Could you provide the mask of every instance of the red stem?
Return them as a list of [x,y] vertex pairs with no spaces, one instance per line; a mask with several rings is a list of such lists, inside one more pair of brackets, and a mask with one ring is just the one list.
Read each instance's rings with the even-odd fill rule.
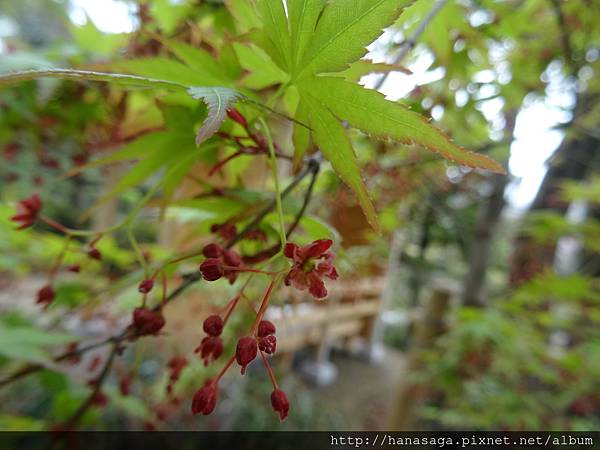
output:
[[71,237],[67,237],[66,239],[65,237],[65,243],[58,256],[54,266],[52,268],[49,274],[49,279],[50,285],[54,280],[56,274],[61,266],[69,246],[70,238]]
[[41,214],[40,219],[48,225],[60,232],[69,236],[70,232],[66,227],[59,223]]
[[262,358],[264,364],[267,370],[272,383],[275,390],[279,390],[274,374],[270,365],[267,359],[262,351],[259,351]]
[[235,356],[236,355],[232,356],[221,370],[217,376],[214,381],[216,385],[223,376],[224,376],[227,371],[231,366],[235,360]]
[[208,176],[212,176],[215,173],[227,163],[233,159],[244,154],[244,152],[240,151],[238,151],[223,160],[219,162],[208,172]]
[[229,271],[246,272],[262,274],[263,274],[272,276],[276,274],[273,272],[262,271],[262,270],[243,267],[227,266],[223,265],[225,266],[222,266],[224,270]]
[[250,331],[250,335],[254,335],[257,327],[268,306],[270,299],[272,295],[275,284],[275,280],[272,280],[264,296],[258,311],[254,322]]
[[227,306],[227,311],[223,320],[223,326],[225,326],[229,318],[236,307],[239,301],[242,296],[242,293],[240,292],[231,300]]

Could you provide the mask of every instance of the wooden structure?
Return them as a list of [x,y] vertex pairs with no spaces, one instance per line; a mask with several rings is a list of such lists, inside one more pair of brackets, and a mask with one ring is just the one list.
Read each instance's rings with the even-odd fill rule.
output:
[[283,306],[272,305],[267,312],[267,317],[277,323],[277,335],[278,339],[277,352],[291,361],[295,352],[308,348],[313,349],[314,355],[309,371],[328,371],[332,375],[326,375],[324,380],[316,373],[309,377],[317,384],[329,384],[335,376],[335,371],[329,362],[329,355],[332,348],[336,347],[351,350],[359,349],[363,355],[368,355],[371,349],[378,343],[377,324],[382,307],[381,297],[383,279],[377,278],[350,282],[329,284],[329,296],[324,300],[318,301],[306,294],[287,288],[282,294],[287,300]]

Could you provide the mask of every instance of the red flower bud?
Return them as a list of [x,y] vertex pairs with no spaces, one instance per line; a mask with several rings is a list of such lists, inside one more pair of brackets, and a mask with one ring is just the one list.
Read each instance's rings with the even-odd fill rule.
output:
[[139,336],[150,335],[154,335],[158,334],[165,324],[165,320],[161,312],[156,312],[152,310],[144,308],[136,308],[133,313],[133,322],[132,326],[135,334]]
[[46,306],[50,304],[54,300],[55,296],[55,291],[51,285],[46,285],[37,291],[37,299],[36,303],[45,305]]
[[223,343],[220,337],[208,336],[202,339],[200,346],[195,349],[195,353],[200,352],[201,357],[204,361],[204,365],[207,366],[210,362],[214,361],[220,357],[223,351]]
[[289,408],[289,402],[285,393],[281,389],[277,389],[272,392],[271,397],[271,403],[274,410],[279,413],[280,420],[283,421],[288,416]]
[[174,382],[178,380],[182,371],[188,364],[187,358],[180,356],[175,356],[168,362],[168,366],[170,370],[169,380]]
[[206,258],[219,258],[222,254],[222,249],[218,244],[212,243],[207,245],[203,248],[202,253]]
[[100,260],[102,259],[102,255],[100,251],[97,248],[93,247],[88,250],[87,255],[91,258],[96,260]]
[[275,353],[276,349],[276,343],[277,341],[275,336],[273,335],[269,335],[259,339],[258,344],[259,349],[264,352],[268,354],[272,354]]
[[276,330],[276,329],[275,325],[271,322],[267,320],[262,320],[259,322],[257,335],[261,338],[270,335],[275,334]]
[[71,265],[66,269],[70,272],[77,273],[79,273],[81,268],[79,264],[74,264],[72,265]]
[[236,252],[232,250],[227,249],[223,251],[223,259],[226,265],[236,267],[240,265],[242,261],[241,256]]
[[[89,372],[95,372],[99,367],[102,361],[102,357],[99,355],[95,355],[90,362],[90,363],[87,368],[88,373]],[[94,381],[92,380],[91,382],[93,386]]]
[[197,391],[194,396],[192,402],[191,410],[194,415],[201,413],[205,415],[212,413],[215,408],[217,399],[217,392],[216,385],[209,380],[206,385]]
[[246,120],[242,114],[236,109],[232,108],[231,108],[227,110],[227,114],[230,119],[240,124],[242,127],[247,128],[248,124]]
[[223,266],[220,260],[215,258],[208,258],[200,265],[199,269],[202,274],[203,278],[208,281],[215,281],[219,279],[224,275],[224,271]]
[[151,291],[154,285],[154,279],[150,278],[151,279],[146,279],[141,282],[138,287],[138,291],[143,294],[146,294]]
[[236,349],[236,359],[238,363],[241,367],[241,374],[244,375],[246,368],[246,366],[256,358],[258,352],[256,339],[248,336],[243,337],[238,341]]
[[237,232],[235,224],[230,223],[225,223],[221,224],[213,224],[210,228],[211,233],[216,233],[223,239],[227,241],[232,239],[236,236]]
[[204,320],[203,327],[204,332],[211,336],[218,336],[222,334],[224,324],[222,318],[218,315],[211,315]]
[[108,402],[108,398],[105,394],[100,391],[98,391],[94,396],[91,401],[91,404],[98,407],[102,407],[106,406]]

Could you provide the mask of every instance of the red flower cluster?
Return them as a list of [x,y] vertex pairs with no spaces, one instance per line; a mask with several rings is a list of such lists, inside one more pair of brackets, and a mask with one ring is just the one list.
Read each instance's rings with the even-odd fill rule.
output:
[[237,344],[236,351],[236,360],[241,367],[241,373],[244,374],[248,365],[256,358],[259,350],[268,354],[273,354],[276,349],[276,338],[274,335],[276,331],[275,325],[271,322],[266,320],[261,320],[258,325],[257,332],[255,337],[248,336],[240,338]]
[[36,194],[35,194],[17,203],[17,215],[12,216],[10,220],[19,223],[20,225],[17,229],[19,230],[31,227],[37,219],[42,206],[41,198]]
[[224,248],[215,243],[206,245],[202,252],[207,259],[201,264],[199,269],[204,279],[208,281],[215,281],[225,276],[232,285],[238,276],[238,271],[230,268],[239,268],[242,264],[242,259],[238,253],[232,250]]
[[210,362],[214,361],[220,357],[223,351],[223,343],[220,337],[224,327],[224,323],[221,317],[217,315],[211,315],[203,322],[203,330],[208,335],[204,337],[200,345],[195,349],[195,353],[199,353],[204,362],[206,367]]
[[330,248],[334,242],[329,239],[322,239],[301,247],[293,243],[287,243],[284,249],[284,255],[293,260],[293,266],[285,279],[285,285],[291,285],[300,290],[308,290],[310,294],[317,298],[323,298],[327,296],[327,290],[323,281],[324,276],[334,280],[338,278],[338,274],[333,263],[335,256]]
[[[241,368],[241,375],[245,373],[247,366],[257,358],[259,350],[272,383],[274,390],[271,396],[271,403],[273,408],[278,414],[282,421],[287,417],[289,410],[289,402],[284,392],[279,389],[275,377],[265,354],[273,354],[276,349],[276,326],[268,320],[261,320],[253,325],[251,335],[245,336],[239,339],[236,347],[235,356],[229,360],[216,378],[207,381],[195,394],[192,400],[192,413],[197,414],[201,413],[205,415],[212,413],[216,406],[219,380],[236,360]],[[224,324],[220,316],[212,315],[204,321],[203,328],[207,335],[195,352],[201,351],[206,364],[213,355],[211,354],[215,340],[219,341],[218,356],[222,351],[222,343],[219,336],[222,332]],[[264,300],[269,298],[273,283],[264,296]],[[232,300],[234,303],[239,297],[241,293]]]
[[165,325],[165,321],[164,317],[160,311],[154,311],[150,309],[142,308],[136,308],[133,312],[133,322],[131,326],[134,333],[134,337],[149,335],[157,335],[164,326]]

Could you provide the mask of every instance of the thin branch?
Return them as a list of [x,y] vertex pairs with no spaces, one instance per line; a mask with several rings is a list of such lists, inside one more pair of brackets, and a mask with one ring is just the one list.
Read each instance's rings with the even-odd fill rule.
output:
[[560,32],[561,44],[563,48],[565,62],[571,71],[571,75],[576,75],[578,69],[573,57],[573,51],[570,42],[570,33],[561,7],[560,0],[550,0],[553,6],[553,9],[556,16]]
[[[415,46],[417,41],[434,18],[449,0],[438,0],[434,5],[428,14],[421,22],[418,27],[410,37],[402,43],[402,47],[400,51],[394,59],[393,64],[399,64]],[[373,88],[378,91],[388,79],[390,72],[388,72],[380,78]]]
[[102,386],[109,374],[121,343],[121,339],[114,340],[113,346],[105,363],[101,373],[95,381],[92,391],[88,397],[65,423],[60,427],[64,430],[71,430],[79,421],[84,414],[92,405],[96,397],[101,391]]
[[[286,232],[286,238],[289,239],[290,235],[295,231],[306,211],[311,199],[315,184],[320,168],[319,160],[313,159],[309,161],[309,167],[311,170],[311,179],[308,187],[305,193],[303,203],[300,209],[296,215],[292,224],[288,228]],[[256,263],[274,256],[279,250],[281,246],[281,243],[277,243],[272,246],[264,250],[258,252],[252,255],[244,256],[242,260],[246,263]]]
[[[111,337],[102,341],[64,353],[54,358],[53,361],[57,363],[78,356],[94,349],[102,347],[114,341],[116,337],[112,336]],[[39,371],[45,369],[46,367],[40,364],[30,364],[17,371],[3,379],[0,380],[0,388],[1,388],[10,383],[28,375]]]
[[[229,242],[226,246],[226,248],[230,248],[241,240],[244,236],[257,227],[264,218],[267,215],[276,208],[277,203],[276,199],[273,199],[265,206],[245,228],[232,239]],[[314,164],[313,160],[310,160],[306,166],[281,193],[281,198],[283,198],[290,194],[300,182],[314,170]],[[317,161],[316,164],[320,164]]]

